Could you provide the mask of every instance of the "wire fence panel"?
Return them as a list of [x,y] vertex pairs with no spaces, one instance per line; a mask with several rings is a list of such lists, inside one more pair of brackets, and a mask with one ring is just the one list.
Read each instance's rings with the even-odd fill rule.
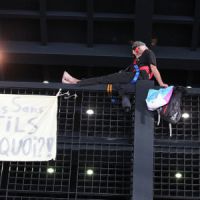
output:
[[182,116],[181,120],[175,125],[172,125],[172,136],[170,136],[169,131],[168,123],[163,120],[159,126],[156,125],[157,121],[157,117],[155,115],[155,130],[154,153],[154,200],[162,200],[167,199],[171,200],[180,199],[195,200],[200,199],[200,141],[200,96],[199,91],[190,94],[184,95],[182,103],[182,115],[187,113],[186,117]]
[[[133,107],[131,113],[125,113],[121,105],[121,98],[114,91],[112,95],[108,95],[105,91],[85,91],[78,89],[62,89],[62,94],[67,93],[65,95],[58,97],[58,111],[57,115],[58,123],[57,153],[56,160],[51,160],[47,162],[0,162],[1,171],[0,184],[0,199],[15,200],[29,200],[77,199],[130,199],[132,188],[133,155],[134,109],[134,94],[131,100]],[[1,88],[0,93],[5,94],[56,95],[59,89],[55,88],[37,88],[17,87],[9,88]],[[87,109],[92,109],[95,113],[91,115],[87,114]]]

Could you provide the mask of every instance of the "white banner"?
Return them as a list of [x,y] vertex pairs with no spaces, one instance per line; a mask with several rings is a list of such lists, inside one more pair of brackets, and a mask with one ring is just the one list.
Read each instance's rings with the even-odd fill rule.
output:
[[53,159],[55,159],[56,155],[57,133],[57,96],[28,95],[0,94],[0,161],[47,161]]

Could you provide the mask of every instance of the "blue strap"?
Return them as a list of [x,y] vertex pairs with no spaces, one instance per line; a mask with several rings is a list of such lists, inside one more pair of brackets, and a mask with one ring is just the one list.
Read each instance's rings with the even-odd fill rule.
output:
[[131,81],[132,84],[135,84],[138,79],[139,75],[140,75],[140,71],[138,65],[134,64],[133,66],[135,70],[135,74],[132,80]]

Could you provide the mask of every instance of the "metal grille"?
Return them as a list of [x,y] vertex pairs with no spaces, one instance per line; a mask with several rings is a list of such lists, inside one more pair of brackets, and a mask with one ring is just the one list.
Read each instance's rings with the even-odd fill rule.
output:
[[189,118],[185,119],[183,118],[175,125],[173,125],[172,134],[170,138],[168,123],[163,120],[160,126],[156,126],[156,120],[155,123],[155,130],[154,153],[154,199],[159,200],[168,199],[172,200],[183,199],[192,200],[196,200],[200,198],[200,167],[200,147],[199,129],[200,121],[200,97],[198,93],[195,94],[184,96],[182,103],[182,112],[185,113],[185,112],[189,114]]
[[162,199],[177,199],[199,199],[200,195],[200,167],[199,169],[200,161],[200,148],[194,148],[188,147],[178,148],[174,146],[169,147],[169,146],[162,147],[160,146],[156,146],[154,157],[154,197],[162,197]]
[[[33,200],[56,199],[120,199],[129,200],[132,190],[132,178],[131,178],[133,167],[133,142],[134,98],[132,98],[133,112],[129,113],[125,113],[121,106],[121,101],[119,97],[116,93],[109,95],[105,92],[101,91],[90,91],[70,90],[70,95],[66,95],[59,97],[58,104],[58,143],[57,156],[55,161],[43,162],[0,162],[1,166],[1,179],[0,198],[8,200],[18,199],[22,200],[27,199]],[[12,88],[14,89],[1,89],[0,92],[7,94],[27,94],[56,95],[59,89]],[[88,108],[93,109],[95,113],[89,116],[86,112]],[[54,173],[47,173],[48,168],[55,170]],[[92,170],[93,174],[87,174],[87,170]],[[69,92],[63,88],[62,93]],[[74,98],[74,94],[78,94],[78,98]]]
[[[72,95],[76,93],[79,97],[75,100],[71,98],[67,100],[65,96],[60,98],[59,104],[60,104],[59,112],[58,116],[59,122],[59,134],[61,134],[68,137],[70,135],[79,134],[83,137],[102,137],[127,138],[132,139],[132,131],[131,133],[133,123],[132,119],[132,115],[124,113],[124,112],[121,106],[121,102],[119,97],[115,95],[111,96],[107,95],[107,93],[101,92],[81,92],[75,91]],[[85,113],[89,109],[93,109],[95,113],[94,115],[89,115]]]
[[[77,188],[78,192],[90,193],[94,193],[125,194],[130,194],[131,190],[131,182],[130,171],[132,171],[131,165],[130,161],[132,156],[130,151],[119,151],[119,146],[108,146],[108,150],[102,150],[102,145],[99,150],[95,150],[95,145],[93,150],[84,150],[80,151],[79,159],[78,180],[78,186]],[[95,175],[90,177],[85,171],[89,169],[94,170]]]
[[194,141],[199,140],[200,136],[199,130],[200,126],[200,96],[195,95],[193,96],[188,96],[190,95],[183,97],[182,106],[182,112],[185,113],[185,112],[189,114],[191,116],[187,119],[181,118],[181,120],[177,123],[178,124],[172,125],[172,137],[170,137],[169,130],[168,122],[161,120],[161,122],[159,126],[157,126],[157,115],[155,118],[155,138],[157,139],[161,139],[180,140],[190,140]]

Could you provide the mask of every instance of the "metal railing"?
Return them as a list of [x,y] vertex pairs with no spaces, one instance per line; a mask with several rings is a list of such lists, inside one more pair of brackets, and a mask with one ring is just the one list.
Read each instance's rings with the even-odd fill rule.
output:
[[[75,86],[70,87],[62,84],[17,83],[2,82],[0,85],[0,93],[7,94],[56,95],[61,87],[61,93],[69,94],[58,97],[58,112],[57,116],[58,122],[58,133],[57,155],[55,161],[41,162],[0,162],[1,169],[0,190],[0,198],[5,199],[87,199],[129,199],[132,191],[133,146],[133,128],[134,112],[126,113],[124,111],[121,105],[121,99],[115,90],[111,95],[107,93],[104,86],[97,86],[80,88]],[[88,108],[92,108],[96,114],[89,116],[86,112]],[[49,166],[56,171],[52,174],[46,173]],[[93,170],[94,175],[88,175],[86,170]],[[134,111],[134,93],[131,99]],[[75,93],[78,97],[74,98]]]

